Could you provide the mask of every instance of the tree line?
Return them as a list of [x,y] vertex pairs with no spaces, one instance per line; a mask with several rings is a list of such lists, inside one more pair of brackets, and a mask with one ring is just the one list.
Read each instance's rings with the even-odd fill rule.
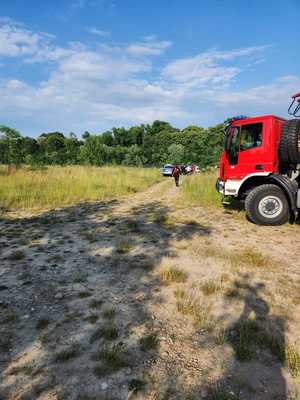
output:
[[14,165],[18,166],[24,164],[33,166],[54,165],[70,165],[83,164],[99,166],[106,164],[141,166],[159,166],[166,163],[187,164],[195,163],[202,168],[208,166],[218,164],[219,157],[223,147],[223,135],[224,125],[220,124],[206,129],[198,126],[189,126],[180,130],[163,121],[155,121],[151,124],[134,126],[128,129],[122,128],[114,128],[101,134],[84,133],[81,140],[73,133],[65,135],[61,132],[42,133],[37,139],[23,136],[15,129],[5,126],[0,126],[0,164]]

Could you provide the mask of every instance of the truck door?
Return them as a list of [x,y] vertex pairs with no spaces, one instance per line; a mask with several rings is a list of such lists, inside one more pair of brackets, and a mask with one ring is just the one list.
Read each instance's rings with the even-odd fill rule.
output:
[[264,155],[265,153],[263,147],[263,122],[247,124],[238,127],[240,128],[234,127],[239,130],[237,132],[233,131],[232,137],[231,150],[229,160],[231,167],[231,179],[241,179],[251,173],[264,172]]

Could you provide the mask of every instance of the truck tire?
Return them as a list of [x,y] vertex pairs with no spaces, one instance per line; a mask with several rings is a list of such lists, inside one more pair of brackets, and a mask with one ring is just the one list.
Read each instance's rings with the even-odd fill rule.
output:
[[288,124],[285,124],[282,128],[281,133],[281,137],[279,145],[279,162],[282,164],[289,164],[289,160],[288,141]]
[[287,121],[284,125],[281,132],[281,138],[279,146],[279,159],[280,163],[296,164],[300,163],[300,119],[292,119],[294,120]]
[[289,219],[290,213],[288,201],[283,191],[277,186],[273,184],[265,184],[254,188],[246,197],[245,204],[246,213],[250,220],[256,224],[261,225],[280,225],[286,223]]

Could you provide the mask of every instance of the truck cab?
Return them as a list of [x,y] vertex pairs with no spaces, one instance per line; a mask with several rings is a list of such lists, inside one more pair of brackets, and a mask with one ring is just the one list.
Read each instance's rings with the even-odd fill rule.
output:
[[222,191],[224,195],[238,195],[241,187],[244,182],[252,176],[267,176],[273,173],[277,173],[279,169],[278,153],[277,149],[280,141],[280,132],[286,120],[272,115],[258,117],[237,119],[232,122],[232,124],[228,125],[225,131],[225,148],[222,154],[220,162],[220,178],[224,185]]
[[220,175],[217,181],[217,190],[224,196],[233,196],[238,199],[245,201],[245,206],[248,216],[253,222],[264,225],[276,225],[286,222],[289,218],[296,219],[300,202],[299,198],[298,169],[300,158],[300,120],[288,120],[272,115],[265,115],[251,118],[237,117],[231,119],[225,129],[224,148],[220,161]]

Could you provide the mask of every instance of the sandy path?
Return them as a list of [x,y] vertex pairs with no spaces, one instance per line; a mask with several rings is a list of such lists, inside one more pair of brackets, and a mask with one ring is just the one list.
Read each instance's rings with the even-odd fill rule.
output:
[[[199,207],[185,207],[176,197],[180,190],[170,181],[166,181],[145,191],[118,201],[81,205],[45,213],[38,217],[23,217],[13,222],[8,219],[1,220],[0,317],[0,347],[1,399],[126,399],[130,398],[153,399],[208,399],[213,398],[252,399],[292,399],[297,390],[297,380],[275,359],[267,355],[258,356],[250,362],[240,364],[233,361],[236,349],[228,339],[221,346],[215,343],[220,327],[233,325],[244,314],[247,305],[255,319],[262,319],[282,330],[286,339],[296,342],[300,299],[296,301],[300,286],[299,252],[300,248],[299,226],[286,226],[275,228],[258,227],[251,224],[235,211],[209,210]],[[175,290],[185,290],[214,322],[214,328],[195,328],[192,316],[177,312]],[[174,267],[186,273],[187,281],[163,285],[159,276],[160,268]],[[250,259],[233,261],[232,254],[249,247],[264,257],[261,268],[257,268]],[[211,294],[204,295],[201,285],[208,281],[213,282],[217,289]],[[230,298],[225,294],[234,288],[239,291],[239,295]],[[218,391],[235,395],[241,397],[216,397]]]

